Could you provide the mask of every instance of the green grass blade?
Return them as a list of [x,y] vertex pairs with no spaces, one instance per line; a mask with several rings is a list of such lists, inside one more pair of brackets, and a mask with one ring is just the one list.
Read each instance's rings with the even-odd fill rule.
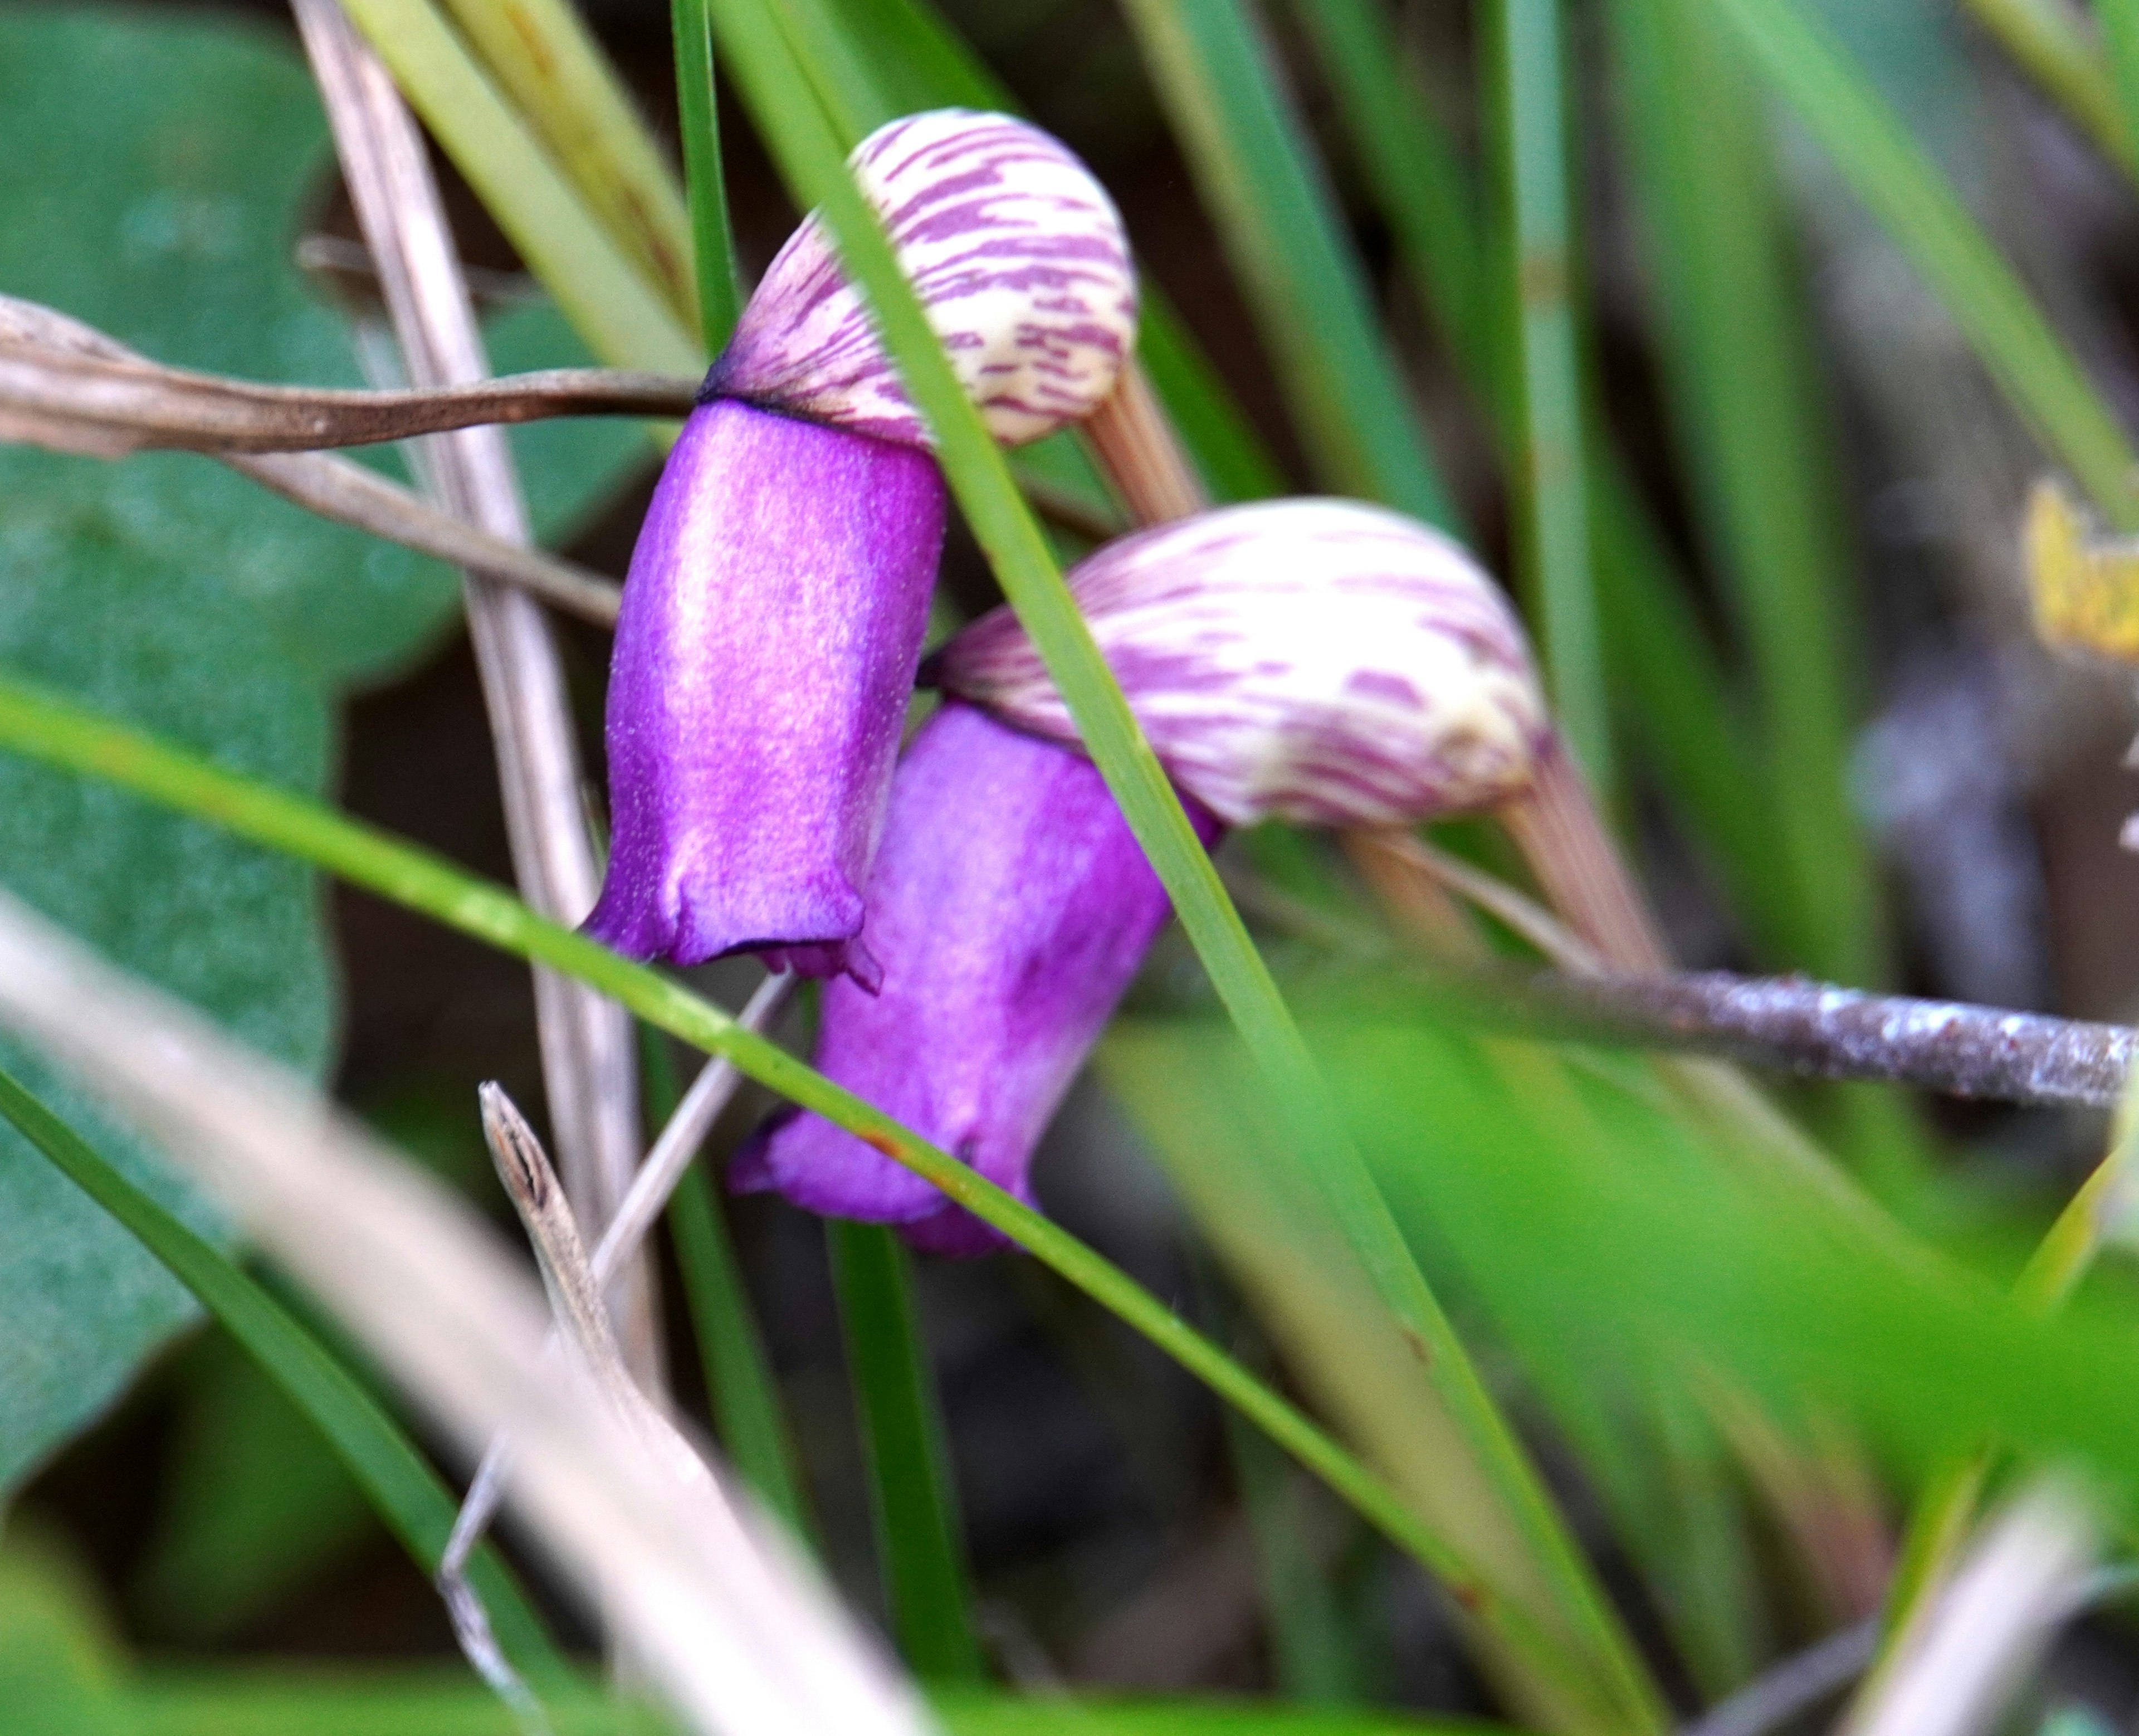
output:
[[[1336,98],[1343,122],[1378,204],[1393,228],[1407,268],[1419,281],[1430,315],[1465,365],[1487,356],[1493,339],[1483,323],[1487,263],[1481,246],[1476,194],[1453,142],[1428,110],[1376,0],[1296,0],[1295,11],[1306,29]],[[1482,393],[1489,405],[1511,394],[1504,389]]]
[[[1593,428],[1585,443],[1594,571],[1605,626],[1604,649],[1651,763],[1756,937],[1772,945],[1787,924],[1789,890],[1773,851],[1769,805],[1752,769],[1760,762],[1753,737],[1656,527],[1603,438]],[[1446,336],[1477,401],[1493,423],[1508,463],[1515,463],[1521,411],[1510,330],[1495,315],[1476,199],[1453,142],[1432,116],[1387,22],[1372,0],[1297,0],[1297,8],[1338,99],[1339,115],[1376,202],[1390,225],[1404,269],[1432,321]]]
[[[1221,502],[1262,498],[1286,492],[1278,467],[1158,286],[1147,280],[1142,285],[1138,354],[1211,494]],[[830,0],[858,62],[870,70],[889,114],[950,105],[1018,113],[1017,101],[924,0]]]
[[915,1306],[910,1259],[893,1232],[884,1226],[833,1219],[825,1227],[870,1485],[871,1513],[894,1635],[906,1664],[923,1682],[977,1684],[986,1680],[985,1665],[972,1616],[972,1605],[946,1434]]
[[2134,151],[2128,105],[2121,105],[2111,67],[2106,66],[2098,45],[2091,40],[2069,0],[1965,0],[1966,7],[2014,60],[2092,140],[2106,156],[2129,175],[2139,171],[2139,152]]
[[1077,723],[1084,741],[1152,865],[1269,1091],[1294,1160],[1314,1180],[1387,1307],[1415,1338],[1434,1389],[1574,1630],[1594,1648],[1584,1664],[1637,1723],[1649,1719],[1653,1704],[1641,1668],[1513,1433],[1497,1410],[1402,1239],[1270,975],[1097,648],[999,452],[955,377],[876,218],[848,173],[840,145],[814,105],[790,99],[809,81],[792,62],[780,22],[758,0],[719,0],[714,16],[730,65],[762,131],[798,197],[819,208],[849,272],[869,298],[884,342],[937,439],[938,459],[967,521]]
[[678,82],[679,128],[684,164],[699,326],[707,354],[717,354],[738,318],[742,302],[727,199],[718,126],[712,28],[705,0],[673,0],[673,28]]
[[683,190],[618,74],[569,0],[446,0],[447,6],[493,78],[534,130],[589,209],[641,273],[660,288],[674,314],[687,321],[698,313],[692,231]]
[[[122,1174],[11,1076],[0,1070],[0,1116],[3,1116],[64,1174],[128,1231],[179,1279],[319,1430],[391,1530],[427,1575],[434,1572],[455,1521],[458,1503],[434,1469],[358,1380],[262,1287]],[[485,1544],[470,1562],[469,1578],[489,1615],[495,1635],[509,1660],[537,1689],[567,1674],[546,1630],[495,1549]]]
[[1517,467],[1520,543],[1526,556],[1549,684],[1561,733],[1607,807],[1615,783],[1599,606],[1591,572],[1583,393],[1573,297],[1574,254],[1565,118],[1567,100],[1559,0],[1495,0],[1492,27],[1515,273],[1505,287],[1509,303],[1519,310],[1518,347],[1522,446]]
[[1872,866],[1845,787],[1856,683],[1848,650],[1861,636],[1846,587],[1851,573],[1829,456],[1836,444],[1812,389],[1818,374],[1784,247],[1786,236],[1757,93],[1736,48],[1698,0],[1618,0],[1613,16],[1652,246],[1647,252],[1663,293],[1665,357],[1680,439],[1710,542],[1726,576],[1756,677],[1771,792],[1770,840],[1793,880],[1789,964],[1839,981],[1871,984],[1885,978],[1887,952]]
[[1339,227],[1334,204],[1242,0],[1128,0],[1124,9],[1235,267],[1248,288],[1257,324],[1323,484],[1334,491],[1378,500],[1438,525],[1451,525],[1454,511],[1418,428],[1399,361],[1378,325],[1364,276]]
[[[702,1162],[693,1162],[673,1191],[667,1214],[680,1277],[702,1363],[709,1403],[721,1444],[761,1498],[802,1539],[815,1535],[769,1357],[717,1197]],[[668,1047],[659,1034],[641,1025],[642,1074],[645,1081],[650,1122],[664,1125],[680,1098]]]
[[[2139,130],[2139,4],[2132,0],[2095,0],[2094,11],[2102,35],[2110,76],[2107,81],[2127,148],[2125,160],[2129,166],[2132,159],[2128,144]],[[2099,71],[2101,62],[2090,59],[2089,64]]]
[[706,366],[706,356],[683,317],[593,215],[527,125],[511,107],[431,0],[348,0],[350,16],[394,75],[400,89],[590,350],[608,365],[696,375]]
[[[509,1715],[480,1692],[425,1669],[305,1669],[248,1665],[218,1670],[155,1668],[118,1692],[131,1736],[517,1736]],[[1246,1699],[1176,1697],[1126,1699],[1058,1694],[1030,1698],[962,1691],[931,1694],[931,1709],[948,1736],[1514,1736],[1490,1724],[1382,1709],[1316,1709]],[[648,1714],[633,1722],[591,1684],[560,1699],[552,1709],[556,1736],[649,1736],[672,1728]]]
[[2109,523],[2122,532],[2139,531],[2139,498],[2132,480],[2138,461],[2122,427],[2093,390],[2077,361],[1929,158],[1821,23],[1806,14],[1796,0],[1712,0],[1715,16],[1728,21],[1765,74],[1827,152],[1840,174],[1909,258],[2036,436],[2071,473]]
[[1488,1595],[1489,1579],[1388,1485],[1298,1409],[1246,1371],[1123,1273],[1055,1224],[678,983],[541,917],[503,889],[315,802],[229,772],[17,681],[0,679],[0,748],[120,787],[312,864],[481,942],[596,987],[646,1022],[709,1053],[725,1055],[747,1076],[859,1136],[997,1229],[1142,1336],[1248,1418],[1479,1613],[1481,1623],[1530,1659],[1539,1673],[1564,1680],[1572,1668],[1525,1611]]

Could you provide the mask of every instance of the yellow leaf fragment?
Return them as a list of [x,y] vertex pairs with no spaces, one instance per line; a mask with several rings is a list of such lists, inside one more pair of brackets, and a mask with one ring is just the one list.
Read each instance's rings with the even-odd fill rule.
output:
[[2053,480],[2039,483],[2030,496],[2024,532],[2024,557],[2039,638],[2053,647],[2083,649],[2139,664],[2139,539],[2100,536],[2064,490]]

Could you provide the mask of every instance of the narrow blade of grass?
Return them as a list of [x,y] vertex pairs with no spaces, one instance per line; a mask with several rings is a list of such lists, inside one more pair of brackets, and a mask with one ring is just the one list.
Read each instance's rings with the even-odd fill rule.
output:
[[[1755,768],[1760,757],[1713,647],[1708,643],[1658,532],[1601,434],[1593,428],[1584,443],[1594,572],[1605,627],[1604,648],[1654,769],[1726,885],[1734,906],[1765,942],[1784,931],[1789,890],[1777,870],[1768,803]],[[1388,24],[1371,0],[1297,0],[1297,7],[1338,98],[1339,113],[1377,204],[1391,227],[1403,267],[1429,318],[1447,337],[1474,396],[1493,424],[1507,463],[1517,464],[1521,408],[1511,326],[1496,316],[1475,194],[1452,140],[1436,122]]]
[[[435,1470],[359,1381],[262,1287],[122,1174],[10,1075],[0,1071],[0,1111],[50,1162],[135,1237],[184,1284],[318,1430],[425,1575],[434,1572],[454,1523],[458,1504]],[[514,1667],[539,1688],[569,1675],[541,1621],[495,1549],[486,1543],[472,1559],[467,1576],[487,1611],[494,1634]]]
[[504,890],[316,803],[225,770],[20,682],[0,678],[0,748],[120,787],[302,860],[526,962],[543,964],[603,991],[645,1022],[705,1052],[726,1056],[742,1072],[798,1105],[859,1135],[994,1227],[1141,1335],[1246,1416],[1476,1611],[1481,1624],[1528,1658],[1543,1678],[1579,1685],[1584,1674],[1523,1609],[1489,1594],[1490,1578],[1338,1442],[1102,1256],[993,1184],[675,982],[541,917]]
[[2139,531],[2139,493],[2134,493],[2135,454],[2124,430],[2093,389],[2076,360],[1927,155],[1821,23],[1806,14],[1797,0],[1713,0],[1713,15],[1728,22],[1763,72],[1826,151],[1839,173],[1912,262],[2013,405],[2053,457],[2066,466],[2107,520],[2122,532]]
[[[815,1536],[769,1357],[717,1199],[702,1165],[695,1163],[680,1179],[670,1199],[667,1216],[684,1293],[703,1367],[709,1403],[721,1444],[761,1498],[801,1539]],[[641,1025],[642,1070],[651,1123],[665,1125],[680,1098],[668,1047],[659,1033]]]
[[1417,1342],[1432,1385],[1573,1631],[1592,1648],[1580,1667],[1593,1671],[1602,1693],[1638,1722],[1652,1718],[1654,1703],[1642,1672],[1534,1471],[1490,1396],[1403,1240],[1270,974],[1098,650],[996,447],[957,380],[876,218],[846,169],[844,150],[814,105],[793,100],[810,82],[790,59],[790,44],[776,16],[757,0],[720,0],[714,12],[723,48],[760,128],[800,200],[819,208],[849,272],[867,295],[908,392],[931,425],[946,478],[1006,593],[1076,719],[1083,740],[1152,865],[1269,1091],[1294,1160],[1313,1179],[1388,1307]]
[[909,1259],[891,1229],[835,1219],[825,1226],[869,1481],[872,1518],[894,1635],[907,1665],[925,1682],[978,1684],[986,1679],[982,1653],[972,1620],[972,1601],[945,1431],[916,1309]]
[[1548,680],[1560,730],[1598,797],[1609,807],[1615,782],[1599,611],[1591,571],[1582,385],[1573,298],[1574,247],[1569,184],[1564,56],[1559,0],[1495,0],[1492,27],[1514,271],[1507,300],[1517,308],[1522,444],[1516,473],[1521,508],[1519,537],[1530,571]]
[[[2129,143],[2139,131],[2139,0],[2095,0],[2094,10],[2106,51],[2108,94],[2112,96],[2127,152],[2122,159],[2129,168],[2133,161]],[[2097,86],[2074,80],[2071,85],[2073,99],[2080,100],[2083,92],[2092,94]],[[2102,69],[2101,60],[2090,56],[2087,63],[2098,76]],[[2003,0],[2009,9],[2016,0]]]
[[1848,649],[1859,636],[1846,588],[1850,573],[1829,460],[1835,440],[1811,389],[1818,374],[1784,248],[1785,236],[1756,91],[1733,43],[1696,0],[1619,0],[1613,12],[1632,140],[1665,318],[1660,322],[1680,439],[1711,543],[1725,574],[1756,674],[1775,805],[1772,834],[1799,885],[1789,905],[1797,919],[1789,963],[1839,981],[1869,983],[1882,979],[1887,952],[1868,854],[1844,785],[1855,682]]
[[515,112],[431,0],[349,0],[350,16],[394,75],[396,83],[526,262],[595,354],[610,365],[695,375],[706,366],[706,357],[683,316],[594,216],[525,121]]
[[673,30],[678,83],[679,121],[700,331],[707,354],[717,354],[737,321],[742,300],[727,199],[718,124],[712,29],[705,0],[673,0]]
[[1378,326],[1366,281],[1340,230],[1334,204],[1242,0],[1128,0],[1124,9],[1235,267],[1251,290],[1251,306],[1322,483],[1332,491],[1376,499],[1437,524],[1452,525],[1454,510],[1421,434],[1397,357]]
[[[1476,192],[1452,141],[1427,107],[1381,9],[1373,0],[1296,0],[1295,8],[1335,96],[1343,123],[1378,202],[1393,229],[1406,268],[1418,280],[1431,316],[1466,368],[1488,354],[1493,340],[1482,324],[1487,263],[1481,246]],[[1511,393],[1505,386],[1482,393],[1489,405]]]
[[698,313],[693,238],[683,189],[615,70],[568,0],[445,0],[452,14],[498,85],[534,130],[586,206],[641,273],[660,288],[674,314],[687,322]]
[[1965,0],[1966,7],[2014,60],[2092,140],[2106,156],[2128,175],[2139,172],[2139,152],[2134,152],[2128,105],[2120,105],[2115,81],[2097,43],[2090,40],[2070,0]]

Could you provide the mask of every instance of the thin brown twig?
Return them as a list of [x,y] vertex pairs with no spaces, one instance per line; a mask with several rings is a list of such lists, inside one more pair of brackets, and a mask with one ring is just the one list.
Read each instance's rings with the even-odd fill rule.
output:
[[[498,537],[438,510],[418,496],[363,466],[321,453],[292,451],[256,454],[205,453],[306,510],[441,559],[526,588],[557,606],[604,625],[614,624],[619,597],[619,587],[575,562]],[[154,366],[101,331],[37,303],[0,295],[0,372],[7,358],[32,350],[39,355]],[[71,405],[37,410],[9,400],[0,389],[0,439],[80,455],[115,459],[138,448],[121,430],[74,415]]]
[[565,416],[621,415],[673,419],[690,414],[698,384],[658,375],[560,368],[427,390],[370,390],[268,385],[165,367],[146,360],[85,356],[0,341],[0,414],[51,432],[37,442],[111,457],[144,449],[259,453],[307,451],[374,444],[486,424],[513,424]]
[[[334,0],[293,0],[296,19],[321,88],[356,214],[376,264],[410,383],[429,390],[483,380],[489,374],[472,305],[421,134],[384,66]],[[516,873],[532,905],[553,919],[576,924],[594,904],[599,876],[584,817],[580,763],[560,664],[549,621],[534,599],[470,571],[463,576],[469,626],[493,729]],[[568,1189],[582,1221],[596,1228],[607,1223],[635,1170],[639,1145],[635,1056],[629,1020],[620,1008],[584,987],[538,969],[535,979],[546,1090]],[[528,542],[526,517],[509,449],[496,428],[481,427],[428,438],[427,469],[446,508],[509,541]],[[649,1391],[660,1390],[660,1357],[652,1284],[644,1259],[626,1273],[619,1327],[629,1366]]]

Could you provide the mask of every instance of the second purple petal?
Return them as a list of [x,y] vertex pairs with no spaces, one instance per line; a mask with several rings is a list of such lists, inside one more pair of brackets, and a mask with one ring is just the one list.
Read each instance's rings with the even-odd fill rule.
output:
[[653,498],[627,580],[612,660],[606,722],[613,831],[609,870],[588,930],[629,957],[690,964],[742,949],[815,975],[849,971],[873,988],[877,973],[859,935],[865,884],[927,615],[943,532],[945,490],[928,453],[726,400],[702,405],[688,419]]
[[[872,876],[866,941],[883,964],[882,992],[871,997],[844,980],[827,985],[814,1061],[820,1070],[1030,1203],[1029,1163],[1042,1131],[1170,911],[1169,900],[1097,770],[1079,753],[1010,728],[955,700],[929,721],[898,772],[887,831]],[[729,1183],[740,1192],[772,1190],[816,1213],[900,1224],[910,1242],[937,1253],[984,1253],[1002,1238],[917,1175],[820,1117],[800,1113],[784,1117],[737,1159]],[[1192,803],[1191,812],[1207,846],[1219,835],[1216,822]]]

